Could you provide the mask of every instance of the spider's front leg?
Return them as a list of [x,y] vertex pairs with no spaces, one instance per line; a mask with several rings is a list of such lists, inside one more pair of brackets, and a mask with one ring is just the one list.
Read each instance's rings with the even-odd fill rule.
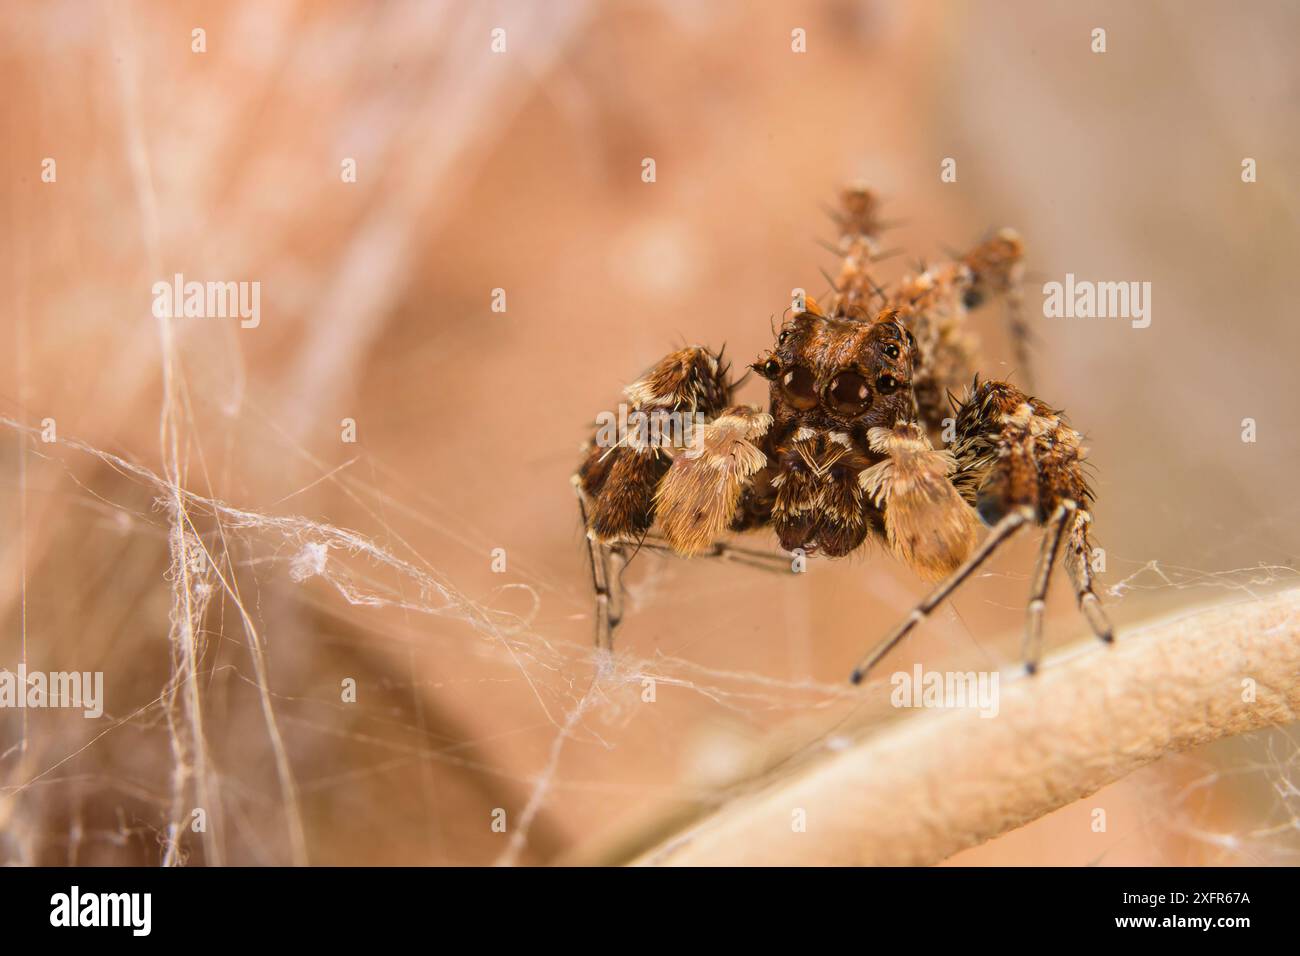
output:
[[1009,539],[1028,524],[1040,524],[1046,532],[1033,578],[1024,639],[1024,661],[1029,673],[1036,671],[1041,654],[1044,600],[1053,567],[1064,543],[1067,568],[1074,582],[1079,606],[1093,631],[1102,641],[1113,641],[1113,631],[1092,588],[1088,529],[1091,519],[1086,509],[1094,498],[1082,472],[1081,436],[1052,408],[1005,382],[976,382],[957,409],[956,440],[951,451],[956,465],[951,484],[992,530],[982,544],[856,667],[851,679],[858,684],[870,669]]
[[656,490],[678,454],[683,454],[690,442],[690,433],[729,405],[734,387],[720,354],[695,345],[670,353],[624,390],[628,405],[618,413],[610,412],[585,450],[586,456],[574,480],[588,543],[596,600],[596,643],[609,649],[622,610],[621,574],[630,548],[642,539],[656,520]]

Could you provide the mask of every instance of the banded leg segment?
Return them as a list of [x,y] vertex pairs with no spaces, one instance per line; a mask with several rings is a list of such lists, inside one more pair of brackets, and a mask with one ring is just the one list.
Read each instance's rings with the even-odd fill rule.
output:
[[578,500],[584,535],[588,545],[589,559],[595,598],[595,643],[598,648],[612,650],[613,632],[619,621],[622,609],[621,576],[611,574],[611,546],[598,539],[590,530],[587,499],[579,481],[575,479],[574,484]]
[[982,544],[950,577],[931,592],[911,613],[901,624],[864,657],[853,672],[850,679],[853,684],[859,684],[870,670],[976,570],[1007,540],[1026,524],[1035,519],[1031,508],[1019,508],[1010,512],[996,525]]
[[1042,652],[1042,627],[1046,594],[1063,539],[1077,508],[1075,502],[1066,502],[1059,506],[1056,512],[1048,522],[1035,568],[1028,607],[1026,626],[1022,650],[1022,658],[1029,674],[1036,673]]
[[1066,567],[1074,585],[1079,608],[1096,636],[1106,644],[1114,641],[1113,628],[1093,588],[1093,573],[1091,565],[1091,551],[1088,535],[1088,526],[1091,522],[1091,514],[1081,509],[1076,512],[1067,547]]
[[[724,541],[716,541],[707,548],[693,556],[699,558],[714,559],[743,565],[757,569],[777,573],[792,573],[792,565],[790,559],[782,553],[771,552],[737,546]],[[667,539],[652,533],[646,536],[639,546],[639,550],[644,550],[667,556],[680,556],[678,552]]]

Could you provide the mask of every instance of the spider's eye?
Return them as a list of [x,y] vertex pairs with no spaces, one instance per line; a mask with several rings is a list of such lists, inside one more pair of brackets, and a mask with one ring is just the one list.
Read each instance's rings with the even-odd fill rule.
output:
[[900,356],[900,349],[894,344],[890,343],[885,346],[883,350],[884,352],[889,358],[896,359]]
[[966,291],[963,298],[963,303],[967,309],[974,309],[979,307],[983,301],[983,294],[978,290],[973,288]]
[[780,370],[780,366],[778,360],[773,357],[769,357],[763,364],[760,369],[761,373],[769,379],[775,379]]
[[905,334],[907,340],[910,347],[915,347],[915,339],[913,335],[910,330],[905,330],[904,334]]
[[816,406],[818,402],[815,378],[811,371],[801,366],[797,366],[786,371],[781,380],[783,390],[788,401],[796,408],[802,410],[807,410]]
[[855,416],[864,412],[871,403],[871,389],[865,378],[855,372],[842,372],[832,381],[828,394],[829,402],[834,410],[841,414]]
[[787,329],[780,332],[778,338],[778,345],[783,344],[788,338],[790,334],[790,330]]
[[877,378],[876,387],[879,392],[884,395],[891,394],[901,387],[901,383],[890,375],[884,374]]

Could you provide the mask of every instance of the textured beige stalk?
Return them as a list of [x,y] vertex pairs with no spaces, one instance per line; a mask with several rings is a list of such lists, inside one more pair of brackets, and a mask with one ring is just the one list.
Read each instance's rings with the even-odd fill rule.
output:
[[[1082,644],[1050,661],[1035,679],[1003,673],[1000,714],[983,719],[974,711],[919,711],[729,803],[638,856],[637,863],[675,865],[920,865],[936,863],[1089,794],[1161,756],[1220,738],[1296,720],[1300,710],[1300,591],[1289,591],[1249,602],[1214,606],[1123,633],[1117,645]],[[806,813],[806,832],[792,832],[794,810]],[[890,685],[878,683],[867,691],[888,694]]]

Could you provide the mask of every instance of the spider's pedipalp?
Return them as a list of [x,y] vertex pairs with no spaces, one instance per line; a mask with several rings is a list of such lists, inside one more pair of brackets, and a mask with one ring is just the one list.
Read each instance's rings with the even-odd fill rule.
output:
[[956,469],[956,460],[950,452],[934,449],[919,423],[900,423],[891,430],[877,427],[869,433],[871,449],[889,457],[861,473],[859,481],[884,514],[886,536],[893,553],[925,580],[940,580],[955,571],[974,549],[978,528],[973,514],[947,477]]
[[693,447],[677,454],[657,487],[654,503],[663,534],[676,551],[684,555],[703,554],[732,525],[744,490],[750,479],[767,464],[767,458],[758,445],[772,423],[771,415],[753,407],[735,406],[725,410],[699,430]]

